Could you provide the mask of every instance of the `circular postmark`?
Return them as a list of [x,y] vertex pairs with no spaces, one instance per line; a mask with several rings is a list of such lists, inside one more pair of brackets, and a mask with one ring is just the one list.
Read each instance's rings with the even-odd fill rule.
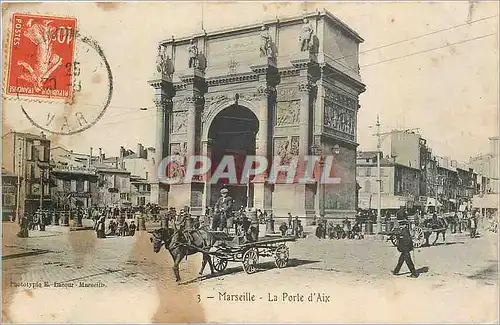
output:
[[[60,101],[60,100],[36,102],[30,101],[21,104],[21,110],[29,121],[38,128],[47,132],[59,135],[70,135],[85,131],[95,125],[104,114],[111,101],[113,90],[113,79],[110,66],[99,44],[93,39],[87,36],[83,36],[76,34],[75,41],[75,58],[73,62],[67,62],[63,67],[67,74],[71,74],[71,87],[72,95],[70,100]],[[57,87],[57,79],[51,81],[53,89]],[[50,91],[47,92],[50,100]]]

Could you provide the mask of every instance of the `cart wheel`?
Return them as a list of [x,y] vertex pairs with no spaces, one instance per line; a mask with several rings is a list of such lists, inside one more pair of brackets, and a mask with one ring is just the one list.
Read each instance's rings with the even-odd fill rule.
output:
[[412,234],[413,240],[413,246],[416,248],[418,248],[422,246],[425,242],[425,236],[424,232],[421,227],[416,226],[413,230],[413,236]]
[[224,258],[220,258],[216,256],[213,256],[212,259],[213,266],[214,268],[217,272],[221,272],[225,270],[228,264],[228,260]]
[[275,253],[275,265],[279,268],[283,268],[287,266],[289,258],[289,251],[288,247],[284,244],[281,244],[276,248]]
[[398,236],[394,235],[391,235],[390,239],[392,243],[396,248],[397,246],[399,241]]
[[249,274],[255,273],[257,269],[256,266],[257,265],[259,256],[258,255],[258,251],[256,248],[252,247],[245,252],[243,256],[243,268],[246,273]]
[[431,246],[435,244],[437,242],[439,233],[434,231],[429,234],[429,243]]

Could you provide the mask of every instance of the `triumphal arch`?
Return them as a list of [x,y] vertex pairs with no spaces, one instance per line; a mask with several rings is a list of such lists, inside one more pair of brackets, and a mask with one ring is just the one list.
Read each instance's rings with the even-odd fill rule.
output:
[[[357,184],[355,178],[357,113],[359,109],[358,96],[366,89],[359,76],[358,54],[359,45],[363,40],[357,33],[326,10],[296,17],[264,22],[254,25],[160,41],[155,75],[148,83],[154,88],[157,111],[156,130],[156,164],[169,155],[191,156],[205,155],[211,158],[214,166],[223,155],[232,154],[237,161],[249,155],[258,155],[267,157],[308,156],[319,150],[325,155],[333,155],[335,174],[340,179],[339,183],[322,185],[317,182],[301,183],[270,183],[265,176],[257,178],[246,184],[227,184],[228,188],[237,205],[259,208],[263,211],[272,211],[276,217],[286,217],[288,212],[310,221],[323,210],[329,218],[341,218],[355,213]],[[160,181],[152,187],[153,195],[161,206],[190,206],[193,215],[202,215],[206,206],[214,206],[222,184],[212,184],[203,177],[186,183],[166,184]]]

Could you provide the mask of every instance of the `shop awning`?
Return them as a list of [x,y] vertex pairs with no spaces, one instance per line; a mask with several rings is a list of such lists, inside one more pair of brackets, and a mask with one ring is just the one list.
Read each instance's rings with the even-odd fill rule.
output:
[[498,208],[498,195],[496,194],[486,194],[482,196],[482,197],[478,195],[473,197],[472,202],[473,207],[478,208],[483,208],[494,209]]

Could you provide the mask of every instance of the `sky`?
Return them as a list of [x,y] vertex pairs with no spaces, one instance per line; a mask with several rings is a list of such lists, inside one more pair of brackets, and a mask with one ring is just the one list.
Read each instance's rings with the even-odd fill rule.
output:
[[[8,39],[10,16],[15,12],[25,12],[76,17],[81,32],[93,37],[100,45],[109,63],[114,79],[114,90],[110,105],[98,123],[82,133],[64,136],[50,136],[54,146],[61,145],[79,152],[88,152],[90,147],[102,147],[107,156],[118,155],[120,145],[135,150],[137,142],[147,146],[155,146],[155,111],[153,101],[153,90],[146,81],[153,75],[158,42],[172,36],[181,37],[200,32],[202,17],[204,27],[208,32],[223,28],[258,23],[263,20],[299,15],[305,10],[310,11],[325,8],[360,34],[365,41],[360,47],[361,78],[367,89],[360,97],[357,131],[359,150],[375,149],[376,143],[373,126],[379,114],[382,132],[398,128],[418,128],[436,154],[464,161],[471,156],[489,151],[488,137],[498,135],[498,2],[474,2],[472,9],[467,1],[450,2],[378,2],[374,3],[336,2],[307,3],[299,2],[267,2],[205,3],[202,9],[201,3],[77,3],[3,4],[3,38]],[[11,130],[39,133],[20,111],[18,102],[4,99],[2,135]],[[417,36],[444,29],[449,29],[423,37]],[[396,45],[383,46],[408,39]]]

